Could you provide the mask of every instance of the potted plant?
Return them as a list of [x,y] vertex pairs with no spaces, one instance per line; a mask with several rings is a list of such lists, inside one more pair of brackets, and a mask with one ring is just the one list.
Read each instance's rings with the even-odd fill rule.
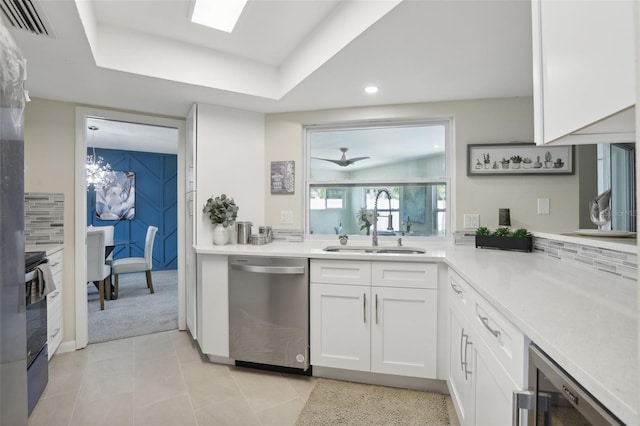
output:
[[203,212],[209,216],[211,223],[215,225],[213,233],[213,240],[214,244],[221,245],[227,244],[229,240],[229,234],[228,227],[234,225],[239,208],[232,197],[228,197],[225,193],[218,196],[209,198],[203,208]]
[[348,241],[348,235],[346,234],[340,234],[338,237],[339,241],[341,245],[346,245]]
[[520,155],[516,155],[511,157],[512,167],[514,169],[520,169],[520,168],[522,161],[522,157],[518,156]]
[[554,163],[554,168],[562,168],[564,165],[564,161],[563,163],[562,159],[558,158]]
[[542,167],[542,163],[540,161],[540,156],[537,156],[536,161],[533,165],[534,168],[540,168]]
[[490,167],[490,155],[488,152],[487,154],[483,154],[484,163],[484,167],[485,169],[489,169]]
[[357,220],[360,225],[360,230],[366,230],[366,235],[370,235],[370,230],[373,220],[373,213],[369,213],[365,207],[362,207],[356,215]]
[[551,153],[548,150],[545,154],[544,168],[550,168],[553,166],[552,157]]
[[522,162],[522,167],[525,169],[530,169],[532,166],[532,161],[530,158],[526,157],[525,157]]
[[485,248],[491,248],[507,250],[531,252],[533,249],[533,240],[532,235],[524,227],[513,231],[506,227],[501,227],[492,232],[487,227],[479,227],[476,232],[475,242],[476,248],[480,247]]
[[502,169],[508,169],[509,167],[510,160],[503,157],[501,161],[500,161]]

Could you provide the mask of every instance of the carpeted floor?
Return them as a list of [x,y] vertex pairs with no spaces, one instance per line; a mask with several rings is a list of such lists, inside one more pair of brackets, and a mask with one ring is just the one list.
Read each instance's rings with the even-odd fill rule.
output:
[[99,304],[99,294],[94,285],[87,285],[88,291],[88,343],[95,343],[177,329],[178,324],[177,287],[177,270],[152,271],[154,294],[150,294],[146,284],[144,272],[138,273],[122,274],[119,278],[119,298],[115,300],[105,300],[105,309],[101,312]]
[[296,426],[353,425],[422,425],[437,426],[450,424],[448,410],[445,395],[434,393],[355,383],[321,378],[317,382],[297,421]]

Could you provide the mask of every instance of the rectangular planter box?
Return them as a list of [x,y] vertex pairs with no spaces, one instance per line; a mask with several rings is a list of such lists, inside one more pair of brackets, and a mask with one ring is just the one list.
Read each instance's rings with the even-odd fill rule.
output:
[[475,244],[476,248],[480,247],[485,248],[492,248],[506,250],[532,252],[533,248],[532,236],[517,238],[493,236],[487,236],[475,235]]

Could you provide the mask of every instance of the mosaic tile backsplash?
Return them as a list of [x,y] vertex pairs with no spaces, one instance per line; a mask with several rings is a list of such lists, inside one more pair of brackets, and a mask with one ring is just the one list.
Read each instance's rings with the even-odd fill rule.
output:
[[50,193],[25,193],[25,245],[63,244],[64,240],[64,194]]
[[534,237],[534,252],[542,254],[566,261],[571,261],[590,266],[596,269],[629,279],[637,280],[637,266],[638,258],[637,254],[590,246],[544,238]]

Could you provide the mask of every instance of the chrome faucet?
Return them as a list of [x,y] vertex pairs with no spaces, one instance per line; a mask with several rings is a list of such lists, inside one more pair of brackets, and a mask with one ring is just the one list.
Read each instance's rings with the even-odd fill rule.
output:
[[380,189],[377,193],[375,198],[373,214],[373,225],[372,242],[372,246],[378,246],[377,221],[378,216],[378,212],[377,205],[380,194],[384,193],[387,195],[389,202],[389,206],[388,223],[387,230],[393,231],[392,219],[391,206],[391,195],[388,190],[384,189]]

